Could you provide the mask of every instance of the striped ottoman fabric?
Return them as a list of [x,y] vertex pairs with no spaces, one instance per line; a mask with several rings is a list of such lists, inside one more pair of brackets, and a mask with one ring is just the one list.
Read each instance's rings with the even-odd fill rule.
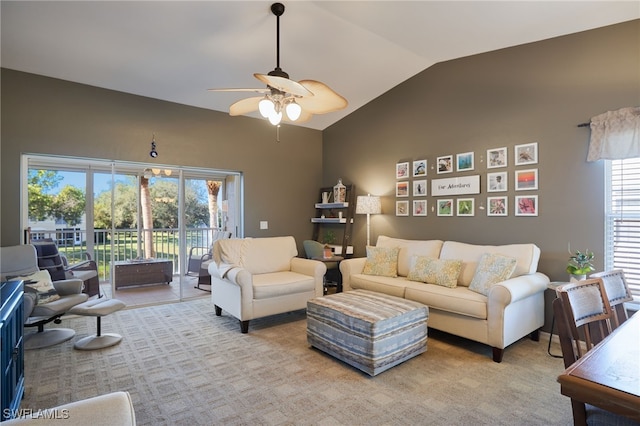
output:
[[392,296],[365,290],[356,290],[312,299],[307,302],[307,339],[309,344],[373,376],[378,374],[427,350],[427,331],[428,307],[419,303]]

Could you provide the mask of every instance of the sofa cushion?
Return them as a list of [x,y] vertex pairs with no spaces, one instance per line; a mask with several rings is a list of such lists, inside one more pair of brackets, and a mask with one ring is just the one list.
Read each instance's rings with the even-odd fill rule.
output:
[[458,285],[469,287],[472,280],[479,261],[484,253],[495,253],[516,258],[516,267],[510,278],[516,277],[522,275],[536,273],[541,250],[534,244],[517,244],[494,246],[478,245],[449,241],[443,242],[440,259],[461,259],[464,263],[463,268],[458,280]]
[[440,240],[409,240],[389,237],[382,235],[378,237],[376,247],[399,247],[397,273],[401,276],[408,276],[412,256],[416,255],[434,258],[439,258],[443,242]]
[[291,259],[297,256],[298,253],[295,240],[292,236],[280,237],[256,238],[248,240],[247,247],[242,260],[242,266],[253,274],[258,274],[282,271],[289,271],[291,268]]
[[255,300],[262,299],[269,299],[289,295],[296,293],[315,292],[315,282],[314,277],[294,272],[284,271],[271,273],[259,274],[253,276],[253,296]]
[[388,277],[359,274],[351,275],[351,280],[350,287],[353,289],[363,289],[377,292],[399,297],[404,297],[405,293],[405,286],[409,281],[404,277]]
[[498,283],[506,280],[510,278],[516,266],[516,258],[493,253],[483,254],[477,267],[473,278],[469,286],[470,290],[475,291],[488,297],[490,287]]
[[418,281],[426,283],[434,284],[452,288],[456,287],[458,278],[462,268],[463,262],[460,260],[447,260],[436,259],[424,256],[412,256],[411,267],[407,278],[412,281]]
[[399,247],[376,247],[366,246],[367,258],[363,270],[363,274],[368,275],[372,275],[392,277],[397,277],[397,268]]
[[417,282],[407,281],[405,289],[405,298],[419,302],[427,305],[432,312],[438,310],[485,320],[487,319],[487,297],[472,291],[468,287],[459,286],[455,288],[451,288],[430,284],[426,284]]

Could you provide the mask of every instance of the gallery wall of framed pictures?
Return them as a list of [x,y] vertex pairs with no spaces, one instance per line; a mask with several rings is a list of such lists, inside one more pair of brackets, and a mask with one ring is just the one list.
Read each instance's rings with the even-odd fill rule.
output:
[[[488,149],[484,152],[478,154],[479,161],[476,165],[476,152],[467,152],[437,156],[429,169],[429,159],[424,159],[396,162],[396,216],[428,216],[429,211],[437,216],[473,217],[477,214],[485,214],[490,217],[505,217],[510,215],[523,217],[539,215],[539,201],[537,192],[539,188],[538,159],[538,142],[532,142]],[[509,170],[510,155],[513,160],[513,168]],[[517,195],[510,196],[508,191],[514,191]]]

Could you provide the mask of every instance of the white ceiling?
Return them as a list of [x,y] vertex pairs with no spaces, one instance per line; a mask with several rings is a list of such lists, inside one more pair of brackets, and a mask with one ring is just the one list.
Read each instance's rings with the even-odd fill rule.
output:
[[[1,63],[3,67],[188,105],[227,112],[230,103],[255,94],[208,92],[208,88],[258,88],[263,86],[252,74],[270,72],[276,65],[276,18],[270,11],[271,1],[9,1],[1,0]],[[348,109],[317,116],[303,126],[316,129],[325,128],[407,79],[438,62],[640,18],[640,1],[285,1],[286,11],[280,19],[280,65],[294,80],[315,79],[325,83],[349,100]]]

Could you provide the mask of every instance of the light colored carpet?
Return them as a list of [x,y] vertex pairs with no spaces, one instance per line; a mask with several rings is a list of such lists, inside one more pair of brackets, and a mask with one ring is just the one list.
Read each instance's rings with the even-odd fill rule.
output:
[[534,342],[526,337],[508,348],[501,364],[492,362],[489,347],[430,329],[427,352],[373,378],[307,345],[306,338],[306,314],[302,311],[251,321],[249,334],[240,334],[238,321],[226,314],[217,318],[209,299],[199,299],[188,302],[122,310],[103,318],[102,331],[122,334],[125,338],[118,346],[96,351],[73,350],[73,341],[95,332],[95,317],[75,317],[64,319],[62,326],[75,329],[78,335],[72,340],[53,347],[25,352],[26,390],[21,408],[41,409],[117,390],[126,390],[131,393],[139,425],[539,425],[572,425],[570,401],[560,393],[556,378],[563,369],[562,361],[546,354],[546,341]]

